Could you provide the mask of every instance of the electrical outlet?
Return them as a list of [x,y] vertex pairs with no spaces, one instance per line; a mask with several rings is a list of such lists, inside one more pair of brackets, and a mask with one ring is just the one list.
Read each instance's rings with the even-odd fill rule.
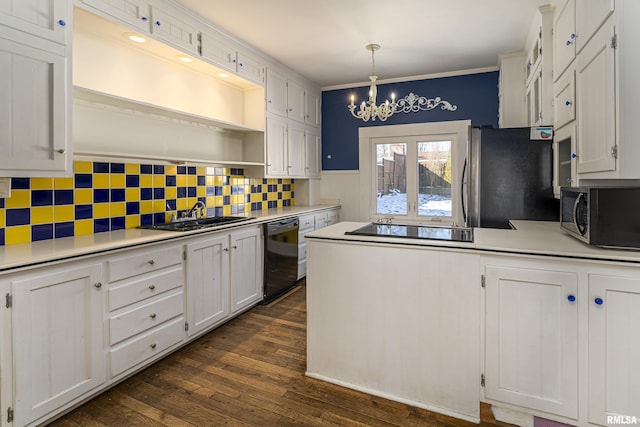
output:
[[9,198],[11,195],[11,178],[0,178],[0,198]]

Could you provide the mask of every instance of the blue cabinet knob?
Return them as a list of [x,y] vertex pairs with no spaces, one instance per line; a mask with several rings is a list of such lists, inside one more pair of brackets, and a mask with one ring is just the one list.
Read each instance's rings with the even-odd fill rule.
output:
[[64,27],[65,25],[66,27],[66,22],[64,20],[60,19],[58,22],[59,25]]
[[155,22],[156,26],[160,26],[161,24],[161,22],[159,21],[157,21]]
[[602,305],[603,303],[603,299],[598,297],[594,299],[595,304],[598,305]]
[[148,17],[144,16],[143,17],[142,15],[141,20],[145,22],[148,21]]
[[573,39],[571,40],[575,39],[576,36],[575,33],[571,33],[570,35],[570,39]]
[[570,302],[574,302],[576,301],[576,297],[575,296],[570,294],[570,295],[567,296],[567,300]]
[[572,102],[568,100],[565,102],[566,107],[567,106],[571,106],[572,104]]
[[566,181],[568,184],[571,184],[572,180],[571,178],[567,178]]
[[572,153],[571,156],[572,160],[573,159],[577,158],[577,154],[576,153]]

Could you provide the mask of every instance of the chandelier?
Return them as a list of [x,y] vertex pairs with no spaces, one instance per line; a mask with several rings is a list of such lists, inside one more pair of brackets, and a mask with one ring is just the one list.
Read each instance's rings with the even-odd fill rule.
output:
[[381,121],[385,121],[396,112],[397,104],[395,101],[395,94],[391,93],[391,103],[387,100],[378,106],[376,104],[377,91],[376,84],[377,77],[375,74],[375,69],[374,52],[380,49],[380,45],[376,44],[370,44],[366,46],[367,50],[371,51],[372,59],[372,72],[369,78],[371,81],[369,93],[369,98],[367,102],[363,101],[360,105],[360,107],[356,112],[354,103],[355,99],[355,95],[351,95],[351,102],[348,108],[353,116],[366,122],[370,120],[375,121],[377,117]]

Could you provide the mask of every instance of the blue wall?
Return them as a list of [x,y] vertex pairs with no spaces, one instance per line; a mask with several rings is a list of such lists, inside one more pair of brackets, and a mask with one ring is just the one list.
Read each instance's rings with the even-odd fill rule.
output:
[[435,110],[404,113],[396,113],[385,122],[375,121],[364,122],[353,117],[347,108],[353,93],[356,98],[355,104],[359,104],[368,98],[368,87],[328,91],[322,92],[322,170],[355,170],[359,168],[358,127],[458,120],[471,120],[474,126],[498,126],[498,78],[499,72],[491,72],[459,76],[378,85],[378,105],[391,97],[393,91],[397,98],[402,98],[412,92],[417,95],[429,98],[438,97],[457,106],[456,111],[441,110],[439,106]]

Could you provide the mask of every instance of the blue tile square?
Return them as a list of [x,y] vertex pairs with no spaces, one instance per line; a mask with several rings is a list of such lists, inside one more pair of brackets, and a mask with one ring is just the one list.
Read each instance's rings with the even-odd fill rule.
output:
[[245,194],[245,203],[249,203],[251,200],[250,194]]
[[277,182],[278,184],[282,184],[283,183],[282,178],[279,178]]
[[164,170],[164,165],[153,165],[153,173],[156,174],[164,174],[165,168]]
[[11,181],[11,189],[29,189],[30,187],[30,178],[12,178]]
[[196,197],[197,195],[197,187],[188,187],[187,193],[188,195],[188,197]]
[[151,188],[142,188],[140,191],[140,196],[141,200],[152,200],[153,196],[153,189]]
[[231,214],[234,215],[238,213],[238,205],[235,204],[231,206]]
[[169,211],[173,211],[177,209],[177,203],[176,199],[167,199],[166,202],[166,210]]
[[125,229],[125,217],[114,217],[112,218],[111,219],[111,231]]
[[5,208],[5,199],[3,198],[1,199],[0,200],[0,208]]
[[86,205],[76,205],[75,208],[75,219],[78,220],[84,219],[88,219],[92,218],[93,210],[92,212],[93,205],[88,204]]
[[206,189],[205,194],[208,196],[214,196],[215,194],[215,187],[209,186],[207,186]]
[[222,186],[216,186],[214,187],[215,191],[215,195],[219,196],[223,194],[223,190]]
[[165,180],[165,185],[168,187],[173,187],[177,185],[177,179],[175,175],[166,175]]
[[187,169],[187,174],[190,175],[195,175],[197,174],[197,170],[195,166],[188,166]]
[[110,172],[113,173],[124,173],[125,171],[125,164],[123,163],[111,163],[110,166]]
[[216,208],[215,206],[215,216],[222,216],[223,214],[223,208],[221,206],[217,206]]
[[153,169],[152,165],[147,164],[143,164],[141,165],[140,166],[140,173],[143,174],[151,174],[153,173]]
[[140,203],[138,202],[127,202],[126,205],[126,215],[132,215],[139,214],[140,212]]
[[94,233],[105,232],[110,230],[110,222],[109,218],[101,218],[99,219],[94,219]]
[[109,173],[109,163],[105,162],[94,162],[93,165],[93,173]]
[[154,213],[153,216],[153,220],[154,224],[163,224],[166,222],[166,218],[165,213]]
[[5,228],[0,228],[0,246],[4,246],[5,244],[6,239],[5,238]]
[[7,209],[5,214],[6,216],[5,220],[6,226],[11,226],[26,225],[30,224],[30,208],[23,208],[15,209],[9,208],[11,209]]
[[283,206],[289,206],[291,205],[291,201],[288,199],[283,201]]
[[165,189],[163,188],[154,188],[154,199],[158,200],[159,199],[164,199],[165,197]]
[[206,177],[204,176],[197,176],[197,184],[198,186],[202,186],[206,185]]
[[222,179],[222,184],[225,185],[229,185],[230,181],[230,177],[228,176],[223,176]]
[[283,187],[283,191],[290,191],[291,187],[291,185],[289,184],[284,184]]
[[225,195],[224,197],[223,195],[223,205],[229,205],[230,203],[230,197],[229,195]]
[[74,187],[77,188],[92,188],[92,174],[75,174],[74,179],[75,179],[74,183]]
[[53,205],[53,190],[31,190],[31,206],[49,206]]
[[231,188],[231,194],[233,195],[238,194],[239,188],[240,187],[236,185],[232,185]]
[[207,217],[211,217],[215,216],[215,207],[209,207],[206,209],[206,213]]
[[177,166],[177,173],[181,175],[185,174],[187,173],[187,169],[186,166]]
[[126,187],[129,188],[135,188],[139,187],[140,183],[140,180],[139,175],[126,175],[125,182]]
[[295,197],[294,192],[291,192],[291,199],[294,199]]
[[54,223],[54,234],[55,238],[69,237],[74,236],[74,222],[71,221],[69,222]]
[[262,199],[263,201],[267,201],[268,195],[267,197],[267,193],[262,193]]
[[73,190],[54,190],[54,205],[68,205],[74,203],[74,195]]
[[277,201],[268,201],[268,208],[277,208]]
[[198,197],[198,199],[197,200],[201,202],[206,206],[206,197]]
[[143,226],[148,226],[153,225],[153,214],[142,214],[140,218],[142,227]]
[[282,197],[282,192],[278,192],[277,194],[277,198],[280,200],[281,200],[283,196]]
[[111,189],[111,202],[120,202],[125,201],[125,189]]
[[94,189],[93,192],[93,199],[94,203],[104,203],[109,202],[109,190],[107,189]]
[[177,187],[177,198],[183,198],[187,197],[187,187]]
[[53,224],[42,224],[38,225],[31,225],[31,240],[34,241],[48,240],[53,239]]

